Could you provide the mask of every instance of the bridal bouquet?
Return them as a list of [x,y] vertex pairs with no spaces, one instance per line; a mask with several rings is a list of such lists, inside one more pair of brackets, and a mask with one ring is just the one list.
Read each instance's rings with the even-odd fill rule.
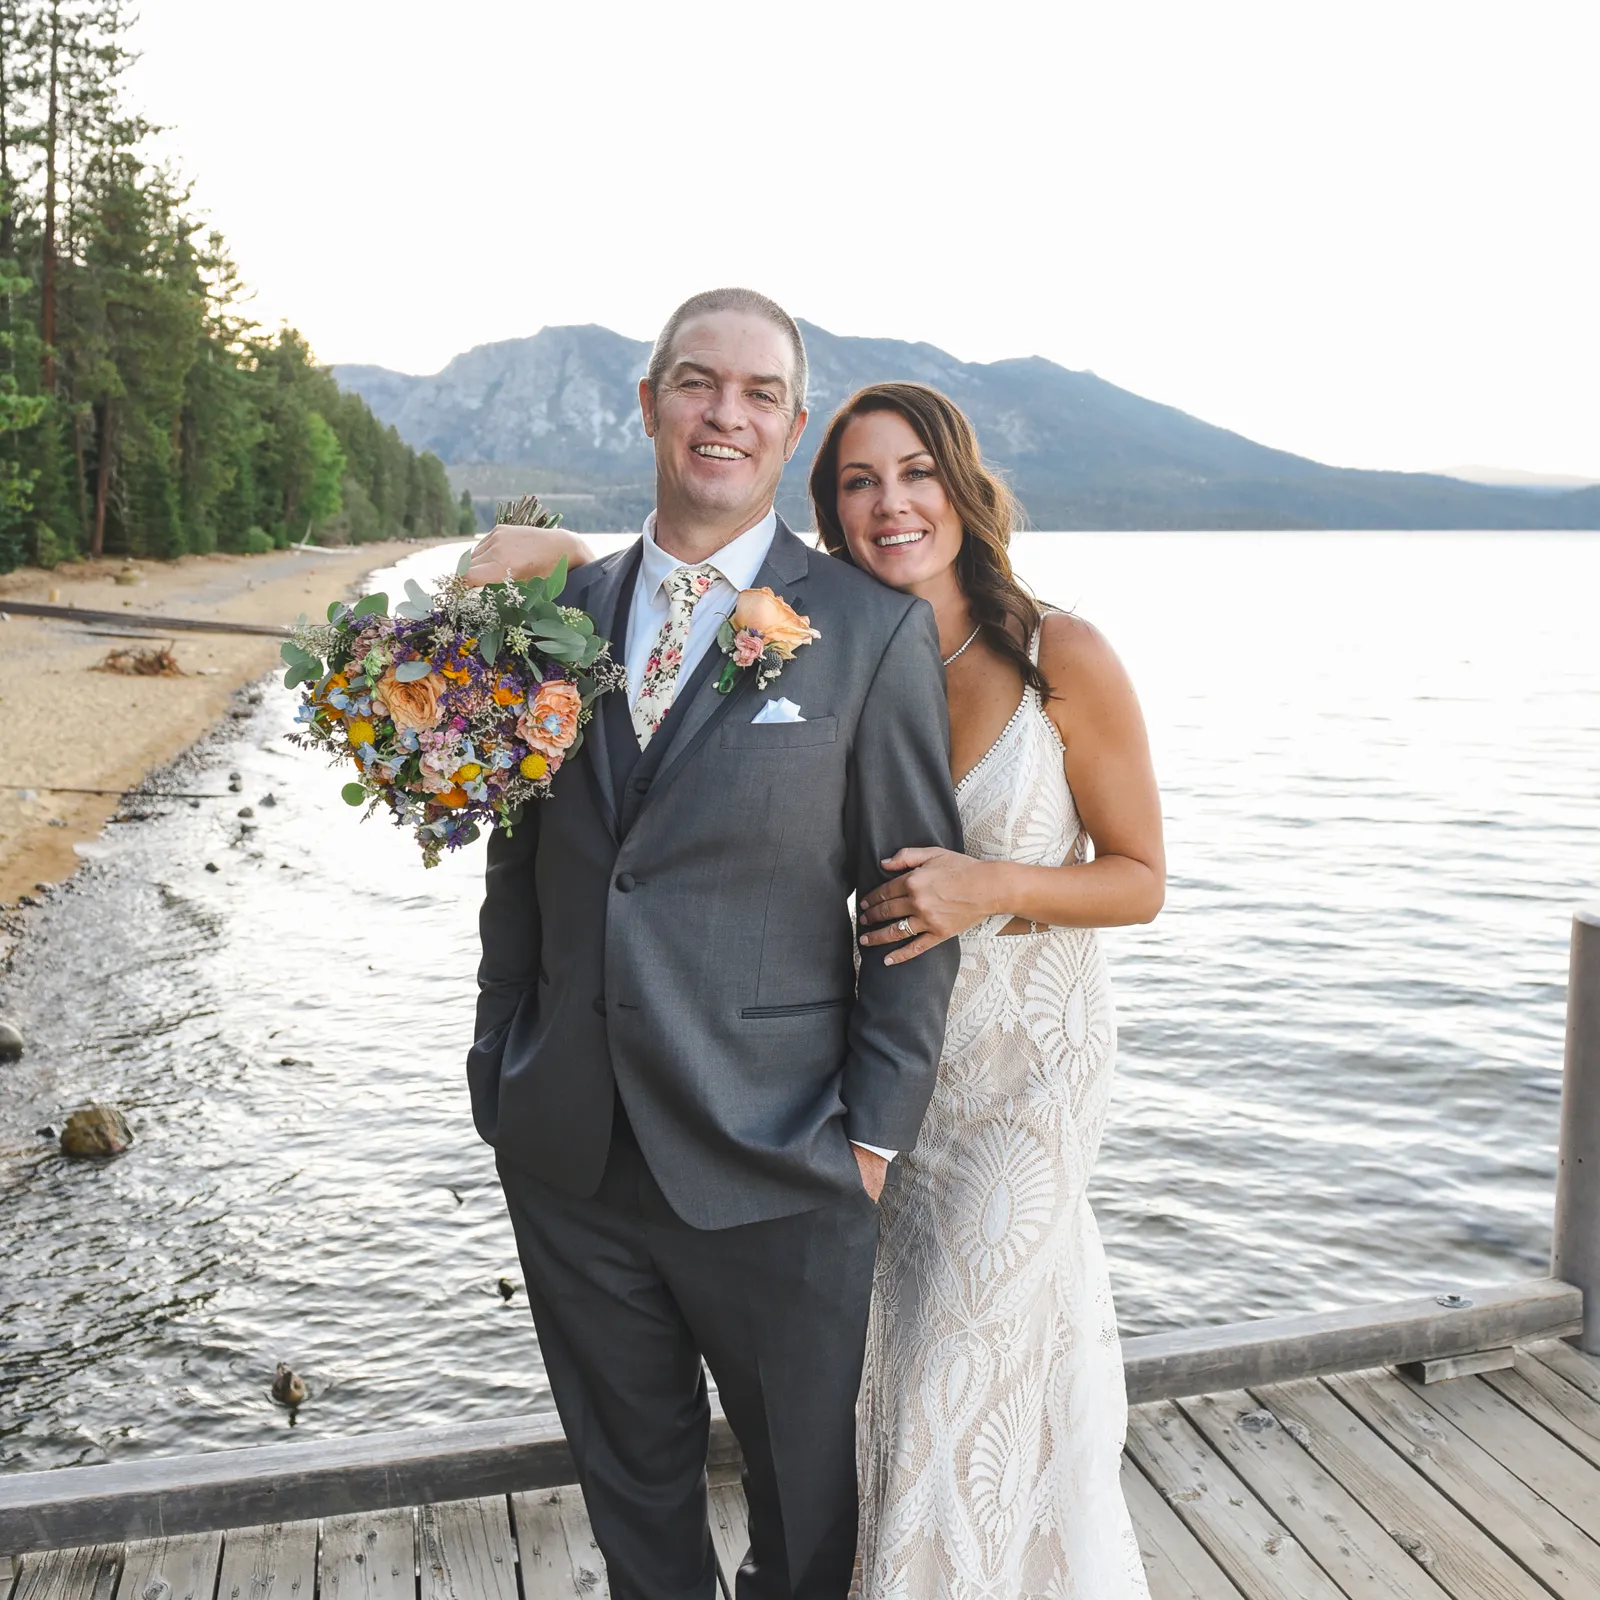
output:
[[[478,837],[481,824],[515,825],[526,802],[548,796],[557,772],[578,747],[597,696],[621,684],[624,674],[585,612],[557,604],[567,574],[564,560],[549,577],[469,587],[461,580],[471,556],[464,556],[457,572],[430,595],[412,579],[391,615],[384,593],[329,606],[326,622],[311,623],[302,615],[283,651],[286,687],[304,686],[293,741],[354,764],[356,776],[341,792],[352,806],[387,804],[398,825],[413,827],[426,865]],[[554,524],[532,496],[500,511],[500,520],[545,527]]]

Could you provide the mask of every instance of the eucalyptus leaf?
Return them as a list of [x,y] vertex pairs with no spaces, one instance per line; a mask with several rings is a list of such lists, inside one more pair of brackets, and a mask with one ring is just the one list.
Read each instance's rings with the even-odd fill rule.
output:
[[456,576],[464,576],[470,567],[474,548],[468,548],[461,556],[456,567]]
[[734,645],[735,631],[729,619],[725,618],[719,622],[717,634],[717,642],[724,652],[730,652]]
[[568,558],[563,555],[545,581],[547,595],[552,600],[559,596],[565,588],[568,575]]
[[485,629],[479,637],[478,651],[483,661],[491,667],[495,665],[503,645],[503,635],[501,631],[492,629]]
[[397,665],[394,670],[395,681],[402,683],[416,682],[429,676],[434,670],[430,660],[412,660]]
[[386,593],[376,592],[365,596],[356,603],[352,610],[352,618],[360,618],[376,615],[386,615],[388,608],[388,597]]
[[353,782],[344,785],[341,791],[341,795],[347,805],[358,806],[364,803],[367,797],[367,792],[361,784]]
[[331,623],[336,619],[344,603],[336,600],[329,604],[326,614],[327,621]]

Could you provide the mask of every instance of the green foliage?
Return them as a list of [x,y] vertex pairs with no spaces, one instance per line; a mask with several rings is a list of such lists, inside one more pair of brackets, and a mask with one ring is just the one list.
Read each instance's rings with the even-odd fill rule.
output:
[[412,451],[354,395],[342,392],[292,328],[270,336],[240,314],[241,284],[221,238],[196,220],[186,185],[143,153],[151,127],[123,107],[130,13],[113,0],[0,0],[0,572],[28,559],[47,565],[85,553],[166,558],[211,549],[256,554],[307,537],[330,544],[457,534],[462,516],[438,459]]

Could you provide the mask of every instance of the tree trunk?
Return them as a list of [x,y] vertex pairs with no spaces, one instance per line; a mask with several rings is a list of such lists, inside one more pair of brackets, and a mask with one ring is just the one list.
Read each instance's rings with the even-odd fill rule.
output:
[[60,33],[60,0],[52,0],[50,29],[46,139],[46,175],[42,253],[41,320],[43,390],[53,395],[55,384],[56,274],[56,158],[57,152]]
[[[12,60],[7,47],[10,42],[5,33],[5,18],[0,14],[0,203],[4,208],[0,218],[0,258],[9,259],[14,255],[15,231],[14,197],[9,157],[11,135],[9,123]],[[7,327],[10,327],[8,303]]]
[[104,554],[104,534],[111,475],[113,450],[114,417],[113,402],[106,400],[96,404],[97,455],[94,518],[90,549],[91,558],[99,559]]
[[87,476],[84,414],[81,407],[73,407],[72,414],[74,450],[76,462],[75,487],[79,526],[80,544],[90,533],[87,497]]

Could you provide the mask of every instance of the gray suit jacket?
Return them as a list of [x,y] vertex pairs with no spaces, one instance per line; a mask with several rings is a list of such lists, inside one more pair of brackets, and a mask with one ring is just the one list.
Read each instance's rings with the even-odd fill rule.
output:
[[[723,659],[714,645],[641,758],[621,692],[603,699],[580,751],[512,834],[497,829],[489,842],[476,1039],[467,1063],[476,1125],[501,1160],[580,1197],[596,1191],[607,1157],[616,1094],[661,1190],[682,1219],[702,1229],[733,1226],[826,1205],[860,1186],[849,1140],[909,1150],[930,1101],[960,949],[953,940],[899,968],[866,951],[857,979],[848,898],[884,881],[880,861],[904,845],[963,845],[948,769],[948,721],[932,609],[805,545],[781,524],[758,580],[808,614],[822,638],[801,649],[763,696],[747,672],[727,696],[713,686]],[[576,571],[563,601],[588,609],[603,636],[620,639],[638,562],[638,546]],[[753,724],[764,699],[783,696],[801,706],[801,723]]]

